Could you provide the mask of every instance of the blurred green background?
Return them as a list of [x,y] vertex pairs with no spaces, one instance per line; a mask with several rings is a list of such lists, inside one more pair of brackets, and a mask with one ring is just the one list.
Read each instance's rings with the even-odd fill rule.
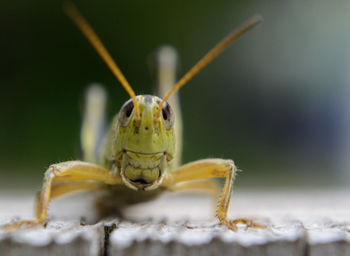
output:
[[[176,47],[180,56],[179,77],[183,74],[216,43],[236,26],[254,14],[261,14],[264,18],[264,23],[246,35],[227,50],[194,78],[180,91],[184,122],[184,162],[210,157],[233,158],[243,172],[238,175],[238,187],[283,187],[346,186],[349,181],[350,131],[349,75],[350,65],[350,1],[328,1],[322,0],[298,1],[234,1],[230,0],[218,1],[73,1],[97,32],[133,87],[137,94],[153,93],[155,81],[150,72],[149,63],[150,57],[157,47],[167,43]],[[3,1],[0,10],[0,79],[1,89],[0,112],[0,186],[13,188],[40,186],[44,170],[52,163],[75,159],[78,155],[83,90],[89,84],[95,82],[104,84],[109,93],[109,118],[113,116],[129,97],[86,40],[62,11],[62,1]]]

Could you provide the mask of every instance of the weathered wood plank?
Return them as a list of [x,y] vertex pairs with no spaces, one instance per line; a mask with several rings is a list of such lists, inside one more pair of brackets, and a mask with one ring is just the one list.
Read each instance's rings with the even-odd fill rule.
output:
[[313,227],[308,230],[309,256],[326,256],[331,255],[342,256],[346,256],[350,255],[350,245],[349,224],[329,222],[330,223],[325,223],[316,227]]
[[[268,228],[264,230],[257,230],[251,229],[245,230],[243,226],[237,233],[229,231],[225,227],[207,223],[217,223],[211,219],[210,201],[205,202],[199,198],[195,199],[186,197],[177,198],[175,202],[169,197],[151,203],[146,207],[133,207],[127,214],[135,220],[142,220],[142,216],[154,216],[153,222],[147,221],[128,223],[116,223],[116,229],[110,234],[109,255],[162,255],[166,254],[173,255],[196,255],[200,253],[204,255],[278,255],[282,256],[329,255],[350,255],[348,239],[348,228],[347,224],[350,220],[350,208],[347,203],[349,191],[277,191],[276,193],[266,192],[247,192],[232,201],[229,216],[235,218],[246,217],[256,219],[263,223],[267,224]],[[160,221],[165,215],[168,219],[166,225]],[[316,235],[317,231],[324,235],[323,241]],[[186,217],[188,222],[180,224]],[[331,237],[337,236],[336,241]]]
[[306,238],[304,230],[300,224],[296,224],[276,227],[272,226],[264,230],[250,229],[247,230],[242,227],[238,232],[232,232],[225,227],[216,223],[202,225],[187,223],[184,224],[180,223],[139,223],[139,224],[124,222],[116,223],[116,229],[110,234],[109,255],[214,255],[253,255],[257,256],[262,255],[284,255],[288,256],[299,255],[304,255],[306,248]]
[[67,255],[79,255],[83,256],[88,255],[94,256],[101,255],[104,249],[104,225],[101,223],[94,225],[81,226],[80,223],[74,222],[58,222],[49,222],[46,228],[42,228],[40,227],[17,231],[12,233],[0,231],[0,255],[16,256],[23,255],[35,255],[39,256],[50,255],[56,256]]
[[[349,191],[311,191],[243,192],[234,194],[229,214],[233,218],[251,218],[268,226],[265,230],[247,229],[241,225],[238,232],[233,232],[222,226],[213,217],[213,203],[208,197],[178,196],[165,196],[152,202],[131,207],[124,212],[128,220],[106,220],[95,223],[91,197],[73,197],[72,199],[55,201],[50,208],[47,228],[34,228],[11,233],[0,231],[0,255],[101,255],[108,252],[108,255],[236,255],[244,256],[258,255],[300,256],[350,255],[349,231],[350,223],[350,206],[348,202]],[[34,193],[30,193],[14,195],[10,193],[0,193],[0,224],[7,223],[14,217],[30,219],[32,210]],[[87,225],[79,225],[82,217],[86,220]]]

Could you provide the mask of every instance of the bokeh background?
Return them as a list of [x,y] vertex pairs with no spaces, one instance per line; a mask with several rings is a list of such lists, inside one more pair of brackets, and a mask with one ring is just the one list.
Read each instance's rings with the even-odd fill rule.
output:
[[[263,24],[247,34],[227,50],[194,78],[180,91],[184,122],[184,162],[210,157],[233,158],[243,172],[239,174],[237,185],[245,188],[268,187],[281,187],[310,188],[329,186],[348,186],[350,179],[350,15],[350,1],[345,0],[333,1],[321,0],[297,1],[234,1],[230,0],[216,1],[203,0],[199,1],[111,1],[74,1],[78,7],[97,32],[138,94],[153,93],[155,80],[149,69],[150,56],[160,45],[169,44],[177,48],[180,56],[179,77],[183,74],[216,43],[236,26],[254,14],[261,14],[264,18]],[[98,82],[104,84],[109,93],[108,117],[112,117],[129,97],[86,40],[62,11],[62,1],[15,0],[2,2],[0,10],[0,143],[0,186],[9,188],[40,187],[44,170],[52,163],[75,159],[78,155],[83,90],[89,83]]]

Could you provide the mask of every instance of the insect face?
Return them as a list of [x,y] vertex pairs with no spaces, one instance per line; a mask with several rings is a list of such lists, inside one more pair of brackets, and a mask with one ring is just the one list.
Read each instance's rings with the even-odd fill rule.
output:
[[114,155],[120,170],[121,175],[126,185],[133,189],[149,190],[157,188],[162,182],[168,164],[173,158],[175,151],[174,124],[174,116],[171,108],[168,103],[164,103],[161,111],[161,115],[157,115],[159,105],[162,100],[158,97],[149,95],[138,95],[137,100],[139,109],[139,113],[137,116],[132,99],[128,100],[122,107],[118,115],[118,121],[116,127],[114,142],[112,144]]

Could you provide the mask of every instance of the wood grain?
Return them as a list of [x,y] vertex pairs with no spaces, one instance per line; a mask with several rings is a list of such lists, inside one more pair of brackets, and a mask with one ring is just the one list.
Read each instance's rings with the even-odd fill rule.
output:
[[[349,190],[320,190],[318,191],[243,191],[233,195],[229,216],[251,218],[266,225],[267,229],[248,229],[242,224],[237,232],[232,232],[213,218],[213,200],[204,196],[176,195],[166,195],[152,202],[131,207],[124,212],[128,220],[111,219],[97,220],[92,205],[93,196],[75,196],[69,199],[57,200],[51,205],[47,228],[38,227],[9,233],[0,230],[0,255],[193,255],[238,255],[242,256],[259,255],[303,256],[350,255],[350,244],[349,239],[350,221]],[[0,194],[0,224],[10,222],[14,217],[27,219],[31,216],[34,193],[5,191]]]

